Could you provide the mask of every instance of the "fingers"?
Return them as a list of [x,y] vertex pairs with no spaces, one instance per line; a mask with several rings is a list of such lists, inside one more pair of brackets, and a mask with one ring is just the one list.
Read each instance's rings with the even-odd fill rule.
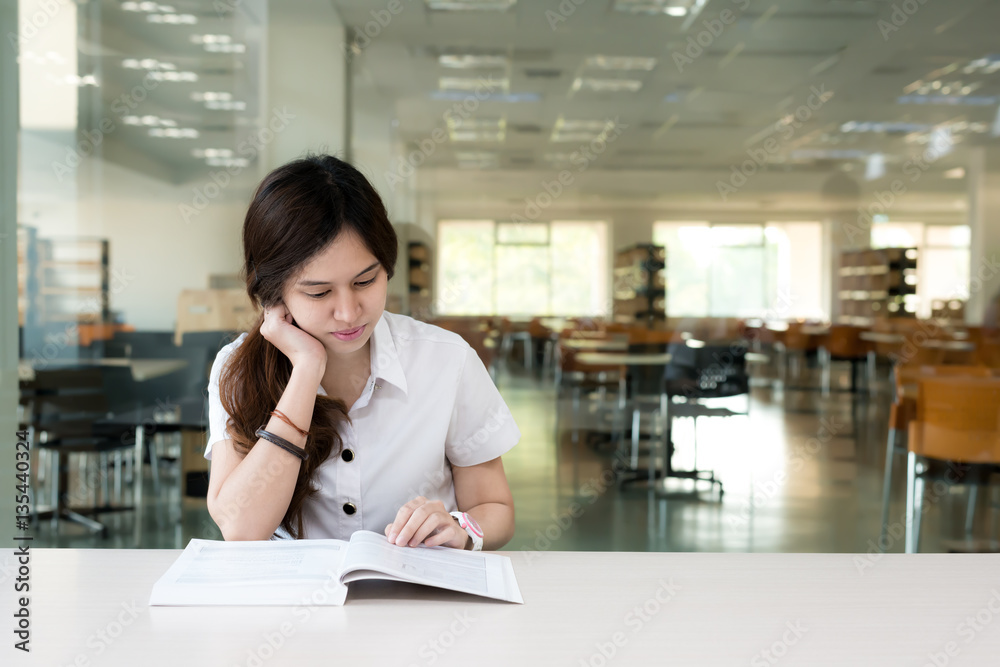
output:
[[439,501],[430,501],[422,497],[417,497],[399,509],[394,523],[387,527],[387,534],[389,541],[398,546],[417,546],[438,529],[448,527],[448,522],[455,523],[450,515],[446,512],[443,504]]

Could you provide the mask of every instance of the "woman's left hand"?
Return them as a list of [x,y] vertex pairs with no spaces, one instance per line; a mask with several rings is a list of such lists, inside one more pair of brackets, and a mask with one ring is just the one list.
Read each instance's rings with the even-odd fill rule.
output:
[[449,513],[441,501],[430,501],[420,495],[400,508],[394,522],[386,526],[385,532],[390,542],[399,546],[409,546],[414,547],[422,543],[426,546],[444,546],[464,550],[470,539],[468,534]]

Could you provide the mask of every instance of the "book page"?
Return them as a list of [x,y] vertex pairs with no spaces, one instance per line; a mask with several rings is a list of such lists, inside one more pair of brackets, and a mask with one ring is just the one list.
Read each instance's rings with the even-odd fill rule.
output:
[[341,568],[341,581],[345,583],[361,579],[393,579],[432,586],[486,597],[522,603],[509,558],[494,554],[463,551],[441,547],[400,547],[389,543],[385,536],[369,531],[358,531],[353,534]]
[[348,543],[338,540],[280,540],[232,542],[192,539],[179,558],[154,585],[149,605],[197,606],[202,605],[343,605],[347,590],[337,576]]

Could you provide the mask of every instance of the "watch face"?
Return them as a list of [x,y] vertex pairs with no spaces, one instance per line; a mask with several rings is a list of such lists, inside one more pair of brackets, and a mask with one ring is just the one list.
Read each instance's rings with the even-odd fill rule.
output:
[[467,513],[462,513],[468,526],[478,537],[483,538],[483,532],[481,528],[474,518]]

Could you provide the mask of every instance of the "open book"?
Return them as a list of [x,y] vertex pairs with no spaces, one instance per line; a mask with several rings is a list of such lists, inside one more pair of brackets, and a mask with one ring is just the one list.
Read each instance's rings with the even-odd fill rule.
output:
[[378,579],[409,582],[523,604],[509,557],[493,554],[463,551],[441,547],[401,547],[390,544],[385,536],[369,531],[358,531],[347,541],[333,539],[232,542],[192,539],[181,555],[161,578],[154,584],[149,604],[154,606],[249,605],[343,605],[347,594],[347,584],[355,580]]

